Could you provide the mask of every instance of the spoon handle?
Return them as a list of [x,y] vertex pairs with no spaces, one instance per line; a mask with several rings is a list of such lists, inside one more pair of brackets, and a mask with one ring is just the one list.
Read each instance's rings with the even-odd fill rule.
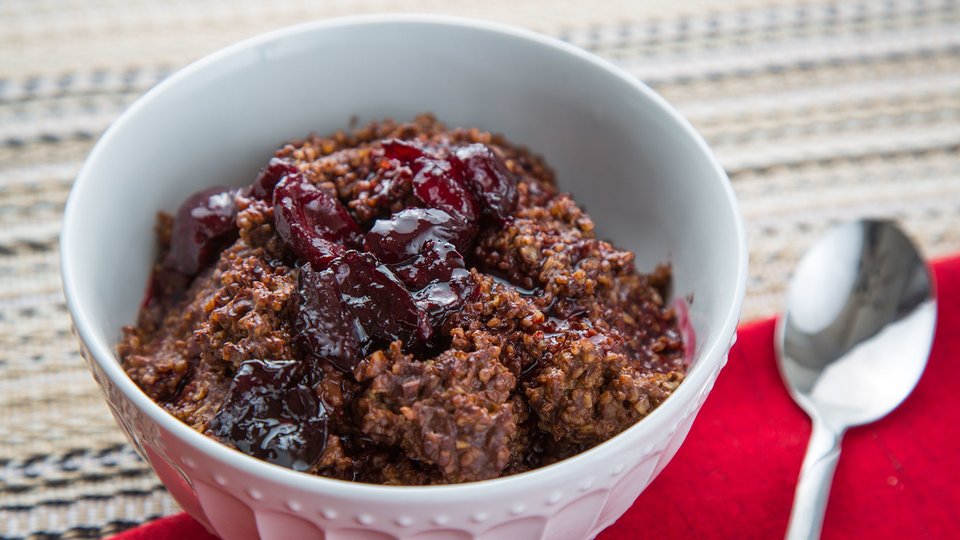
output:
[[840,454],[840,443],[843,432],[838,433],[830,429],[820,420],[814,417],[812,433],[803,463],[794,499],[793,507],[786,536],[787,540],[814,540],[819,539],[833,476]]

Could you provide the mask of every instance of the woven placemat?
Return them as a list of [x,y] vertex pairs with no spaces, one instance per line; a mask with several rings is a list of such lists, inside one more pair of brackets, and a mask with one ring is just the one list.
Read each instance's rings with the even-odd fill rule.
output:
[[125,443],[76,351],[59,283],[57,241],[63,205],[75,174],[99,134],[133,100],[174,70],[201,55],[248,36],[304,20],[381,11],[429,11],[481,17],[533,28],[603,55],[644,80],[678,107],[707,138],[730,175],[741,202],[750,235],[751,269],[745,319],[777,312],[790,269],[813,238],[833,223],[865,215],[897,218],[931,258],[960,250],[960,5],[950,0],[803,2],[768,0],[701,0],[674,3],[493,0],[468,4],[432,0],[331,0],[323,2],[181,1],[8,0],[0,4],[0,240],[0,538],[97,538],[178,510],[150,470]]

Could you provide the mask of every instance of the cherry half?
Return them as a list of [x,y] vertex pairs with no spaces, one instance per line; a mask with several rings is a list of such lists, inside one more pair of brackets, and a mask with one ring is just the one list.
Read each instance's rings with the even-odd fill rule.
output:
[[299,299],[297,312],[294,319],[294,327],[297,332],[297,339],[300,346],[310,359],[329,361],[340,370],[350,372],[360,357],[360,339],[356,331],[357,320],[341,299],[339,287],[333,269],[314,271],[309,263],[300,268],[298,281]]
[[[350,250],[331,266],[339,286],[342,301],[354,315],[369,344],[378,342],[383,346],[398,339],[409,345],[426,342],[433,333],[424,313],[420,310],[403,284],[390,269],[383,265],[371,254]],[[367,354],[373,350],[364,350]]]
[[336,198],[308,181],[302,173],[296,172],[285,176],[276,186],[273,195],[275,229],[282,240],[301,260],[311,263],[316,268],[324,268],[335,258],[343,254],[346,249],[345,245],[353,244],[360,233],[360,228]]
[[504,223],[515,210],[518,202],[518,193],[516,189],[516,178],[509,170],[503,160],[489,147],[480,143],[476,143],[456,149],[452,161],[465,183],[481,203],[483,215],[490,217],[498,224]]
[[295,320],[298,342],[309,358],[315,361],[328,361],[342,371],[350,372],[361,359],[377,348],[384,347],[399,339],[408,350],[428,341],[434,333],[427,312],[421,309],[404,285],[387,266],[383,265],[371,254],[348,249],[343,255],[334,259],[327,269],[317,272],[307,265],[300,269],[299,290],[300,300]]
[[426,242],[434,241],[449,242],[464,253],[469,249],[473,236],[472,231],[466,228],[465,224],[441,209],[427,208],[408,208],[395,213],[388,219],[378,219],[364,237],[363,246],[365,250],[376,255],[378,259],[386,263],[398,263],[419,253]]
[[402,165],[409,167],[413,174],[413,182],[414,194],[428,207],[440,209],[461,220],[469,227],[474,227],[479,217],[479,207],[475,197],[464,183],[459,172],[450,161],[427,151],[409,142],[391,138],[383,143],[385,157],[397,160]]
[[238,229],[236,224],[237,208],[236,201],[237,189],[217,186],[194,193],[181,204],[174,219],[171,237],[170,249],[163,263],[165,268],[174,270],[185,275],[192,276],[211,263],[218,257],[220,251],[237,237]]
[[299,471],[309,470],[320,458],[325,448],[328,428],[327,413],[310,384],[305,362],[290,360],[249,360],[242,363],[232,382],[225,400],[210,423],[210,428],[214,435],[245,453],[272,463]]
[[296,173],[300,170],[291,163],[280,158],[274,157],[268,163],[260,172],[254,182],[248,189],[249,195],[256,199],[265,200],[271,200],[272,195],[276,185],[286,176]]

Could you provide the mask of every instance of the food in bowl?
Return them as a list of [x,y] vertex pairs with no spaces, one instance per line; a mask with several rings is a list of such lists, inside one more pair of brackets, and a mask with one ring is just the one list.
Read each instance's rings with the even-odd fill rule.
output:
[[645,275],[633,267],[634,255],[595,237],[591,218],[554,184],[553,173],[539,157],[499,136],[473,129],[449,129],[428,114],[407,123],[384,121],[327,137],[313,136],[283,145],[247,188],[209,188],[187,197],[175,215],[161,215],[157,223],[160,252],[136,326],[127,327],[118,349],[124,369],[149,397],[194,429],[250,455],[292,469],[333,478],[380,484],[418,485],[468,482],[510,475],[562,460],[611,438],[650,413],[678,387],[685,374],[684,344],[674,309],[665,300],[672,273],[666,264]]

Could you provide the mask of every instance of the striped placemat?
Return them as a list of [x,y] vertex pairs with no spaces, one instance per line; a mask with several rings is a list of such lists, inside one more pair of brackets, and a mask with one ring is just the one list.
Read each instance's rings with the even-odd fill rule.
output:
[[607,57],[650,84],[683,112],[708,140],[731,177],[747,221],[751,247],[751,275],[744,317],[753,318],[778,311],[791,267],[813,238],[832,223],[866,215],[898,218],[930,258],[960,251],[960,7],[954,0],[815,1],[751,0],[660,2],[552,0],[491,0],[472,3],[435,0],[224,1],[8,0],[0,3],[0,254],[0,538],[99,538],[178,509],[150,470],[125,443],[77,353],[59,283],[57,241],[63,205],[74,176],[99,134],[122,110],[146,90],[189,61],[244,37],[304,20],[381,11],[424,11],[481,17],[524,26],[558,37]]

